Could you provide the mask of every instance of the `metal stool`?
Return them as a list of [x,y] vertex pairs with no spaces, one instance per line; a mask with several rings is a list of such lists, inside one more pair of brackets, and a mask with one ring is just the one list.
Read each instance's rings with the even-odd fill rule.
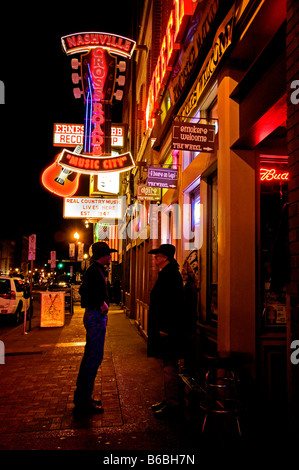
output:
[[202,429],[202,433],[204,432],[207,424],[208,417],[212,414],[216,416],[223,415],[232,416],[236,422],[239,436],[241,436],[241,431],[239,419],[240,409],[239,386],[239,382],[238,369],[240,365],[238,358],[236,356],[228,355],[220,355],[215,357],[207,356],[204,357],[207,372],[205,373],[204,394],[204,401],[201,405],[201,408],[205,413]]

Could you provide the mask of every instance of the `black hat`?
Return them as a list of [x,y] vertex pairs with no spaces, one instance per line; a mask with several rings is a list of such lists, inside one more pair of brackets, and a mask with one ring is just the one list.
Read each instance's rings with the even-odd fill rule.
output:
[[148,254],[156,254],[160,253],[166,256],[171,259],[174,258],[175,250],[175,246],[171,244],[161,244],[159,248],[153,249],[148,252]]
[[106,256],[113,252],[117,252],[117,250],[115,249],[110,248],[107,243],[103,242],[96,242],[92,245],[91,250],[92,248],[92,258],[93,260],[97,260],[102,257],[105,256]]

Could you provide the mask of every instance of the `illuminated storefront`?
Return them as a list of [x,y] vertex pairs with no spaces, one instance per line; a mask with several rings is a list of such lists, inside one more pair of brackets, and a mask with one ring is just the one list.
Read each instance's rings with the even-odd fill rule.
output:
[[[162,189],[161,203],[162,211],[169,216],[167,226],[158,224],[159,239],[143,238],[128,241],[122,253],[123,268],[125,273],[124,302],[140,329],[146,336],[149,293],[157,275],[146,252],[161,242],[173,243],[176,247],[177,259],[180,265],[193,268],[197,301],[197,319],[196,332],[199,347],[194,348],[194,374],[198,372],[201,353],[241,353],[249,359],[246,368],[264,400],[280,401],[282,409],[286,409],[287,397],[286,314],[287,310],[286,279],[280,279],[274,286],[275,268],[283,251],[275,259],[275,247],[287,208],[289,174],[286,135],[286,83],[285,70],[286,0],[278,0],[255,3],[248,0],[223,2],[208,0],[201,2],[169,2],[162,14],[155,10],[155,2],[145,2],[144,13],[138,44],[145,45],[138,52],[136,79],[136,118],[129,123],[135,134],[130,143],[140,164],[133,170],[134,182],[131,186],[137,198],[137,181],[145,184],[148,178],[145,169],[154,166],[179,170],[176,188]],[[187,218],[187,211],[191,212],[189,223],[191,233],[201,232],[198,246],[193,249],[183,230],[175,223],[177,206],[181,225]],[[165,28],[160,41],[154,41],[156,23]],[[183,4],[185,14],[177,15],[177,3]],[[214,129],[213,139],[207,140],[208,126]],[[148,213],[150,202],[141,201]],[[147,64],[151,80],[143,71]],[[181,139],[177,134],[180,125]]]

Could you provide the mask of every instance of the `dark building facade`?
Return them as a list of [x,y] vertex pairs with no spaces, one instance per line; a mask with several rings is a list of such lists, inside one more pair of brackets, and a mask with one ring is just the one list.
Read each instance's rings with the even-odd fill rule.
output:
[[[298,170],[298,95],[296,89],[298,62],[298,7],[296,1],[276,0],[255,1],[243,0],[223,2],[216,0],[189,1],[169,0],[146,0],[137,3],[135,27],[137,46],[134,58],[131,62],[124,106],[123,122],[128,122],[129,134],[128,144],[136,163],[134,170],[123,179],[123,195],[127,197],[126,239],[121,240],[120,259],[123,275],[123,301],[129,315],[134,318],[139,329],[146,337],[150,291],[158,275],[147,252],[161,243],[173,243],[176,247],[176,257],[185,276],[189,273],[192,277],[196,314],[194,333],[196,339],[190,368],[195,377],[200,373],[202,355],[206,353],[241,353],[247,358],[244,368],[261,406],[278,406],[283,416],[298,416],[298,366],[290,361],[292,341],[299,340],[298,321]],[[199,123],[205,133],[212,126],[212,145],[204,148],[189,144],[174,145],[174,126],[180,124],[191,134]],[[146,189],[153,168],[177,170],[176,186],[161,189],[160,193]]]

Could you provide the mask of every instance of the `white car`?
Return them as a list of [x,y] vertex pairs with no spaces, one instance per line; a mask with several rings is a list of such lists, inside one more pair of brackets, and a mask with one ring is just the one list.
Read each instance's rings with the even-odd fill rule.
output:
[[29,309],[30,301],[29,297],[26,299],[24,295],[25,287],[25,283],[22,279],[18,278],[11,278],[7,276],[0,276],[0,315],[11,315],[13,319],[14,324],[17,325],[20,321],[25,309],[25,304]]

